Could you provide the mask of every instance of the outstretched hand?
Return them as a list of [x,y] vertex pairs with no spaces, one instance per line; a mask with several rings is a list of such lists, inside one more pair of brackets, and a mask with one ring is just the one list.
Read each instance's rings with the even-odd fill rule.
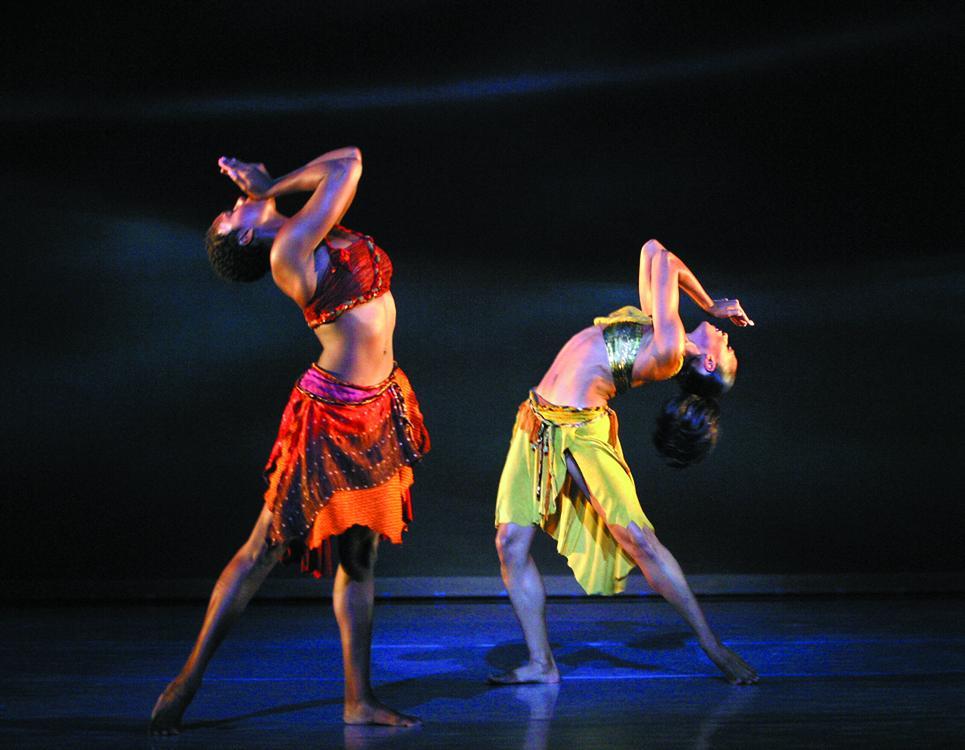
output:
[[754,322],[748,317],[737,299],[722,298],[713,300],[711,306],[705,311],[710,315],[716,318],[726,318],[730,320],[732,324],[739,327],[754,326]]
[[274,183],[264,164],[248,163],[229,157],[222,156],[218,161],[218,165],[222,173],[226,175],[249,197],[259,200],[269,197],[268,192]]

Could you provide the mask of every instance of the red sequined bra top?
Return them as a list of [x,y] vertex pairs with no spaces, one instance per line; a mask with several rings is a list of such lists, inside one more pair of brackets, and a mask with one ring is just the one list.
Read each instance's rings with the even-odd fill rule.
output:
[[334,321],[346,311],[371,300],[389,291],[392,273],[392,264],[386,252],[378,247],[373,238],[336,225],[341,232],[355,237],[350,245],[343,248],[334,248],[324,239],[316,252],[324,249],[329,253],[330,267],[318,281],[315,293],[303,310],[307,324],[313,328]]

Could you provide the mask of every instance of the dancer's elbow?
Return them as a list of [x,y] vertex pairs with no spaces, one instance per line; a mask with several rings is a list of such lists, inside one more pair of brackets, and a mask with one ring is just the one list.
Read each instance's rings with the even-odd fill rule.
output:
[[657,239],[648,239],[643,245],[641,249],[641,258],[648,261],[662,254],[667,254],[670,252]]

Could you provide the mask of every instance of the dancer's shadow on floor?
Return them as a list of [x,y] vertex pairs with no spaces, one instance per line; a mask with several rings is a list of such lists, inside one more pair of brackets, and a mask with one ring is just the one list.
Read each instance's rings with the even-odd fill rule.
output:
[[479,670],[461,670],[431,675],[423,675],[374,686],[381,700],[404,711],[406,706],[415,707],[436,699],[461,700],[469,701],[482,695],[493,688],[485,683],[486,674],[481,674]]
[[[509,670],[526,663],[528,659],[528,650],[523,642],[513,641],[495,645],[485,653],[485,663],[492,669],[500,672]],[[555,649],[555,644],[550,646]]]
[[[376,690],[381,700],[400,711],[417,713],[420,706],[435,699],[472,700],[493,689],[485,681],[488,672],[508,670],[526,662],[528,655],[524,642],[515,640],[497,644],[486,651],[483,664],[477,663],[478,653],[468,649],[452,649],[441,653],[437,650],[423,655],[410,655],[405,658],[418,661],[451,659],[458,664],[457,670],[429,675],[422,675],[377,685]],[[605,664],[610,668],[649,673],[660,669],[654,664],[629,660],[599,647],[586,645],[584,641],[575,643],[573,648],[564,643],[551,644],[560,664],[571,669],[596,662]],[[220,728],[255,719],[342,705],[339,697],[296,702],[258,709],[226,717],[189,721],[184,724],[184,730]],[[628,648],[649,651],[664,651],[684,648],[690,636],[685,632],[640,635],[622,645]],[[633,627],[619,629],[625,633]]]
[[631,661],[607,652],[595,647],[585,647],[561,654],[556,657],[557,663],[575,669],[585,665],[604,663],[610,668],[636,671],[641,672],[656,672],[660,668],[656,665]]
[[124,734],[145,731],[147,724],[147,718],[140,719],[106,716],[71,716],[67,717],[49,717],[18,719],[0,719],[0,746],[4,743],[3,731],[35,732],[39,735],[55,734],[72,735],[79,732],[86,733]]
[[189,730],[222,727],[248,720],[320,708],[327,706],[339,705],[343,702],[341,698],[329,698],[288,704],[260,709],[233,716],[216,719],[208,719],[183,722],[183,730]]
[[689,642],[695,641],[693,634],[685,631],[662,633],[643,635],[634,638],[624,644],[629,648],[647,651],[674,651],[687,649]]
[[[573,644],[551,644],[558,664],[565,667],[574,669],[593,663],[604,663],[611,668],[647,672],[658,672],[662,667],[652,663],[630,660],[608,651],[604,648],[577,642]],[[523,642],[509,642],[494,646],[487,653],[485,659],[490,668],[500,671],[505,671],[525,663],[528,659],[528,652]],[[682,649],[686,645],[687,633],[673,633],[640,637],[623,644],[628,648],[646,651],[662,651]]]
[[[694,633],[687,630],[674,630],[670,631],[636,621],[628,620],[614,620],[595,624],[594,631],[604,634],[604,638],[615,643],[622,643],[626,648],[648,651],[671,651],[684,650],[696,642]],[[589,638],[586,640],[603,640],[600,638]]]
[[[483,676],[467,671],[461,671],[419,676],[375,685],[375,691],[381,701],[404,713],[410,713],[426,702],[438,698],[470,700],[484,693],[490,688],[485,684]],[[341,706],[343,702],[341,697],[291,703],[268,707],[222,718],[188,721],[183,724],[184,730],[192,730],[223,727],[250,720],[334,706]]]
[[[432,699],[472,700],[494,688],[485,682],[488,671],[504,671],[525,663],[529,655],[523,641],[509,641],[492,646],[484,656],[485,667],[474,661],[472,650],[454,649],[449,653],[434,651],[430,654],[406,657],[418,661],[451,659],[459,663],[459,669],[443,673],[413,677],[377,685],[376,690],[381,700],[400,711],[411,712]],[[595,662],[605,662],[609,667],[642,672],[654,672],[660,668],[656,665],[628,660],[595,646],[584,646],[567,651],[567,644],[552,644],[560,664],[573,669]],[[224,727],[249,720],[341,705],[341,697],[304,701],[264,708],[222,718],[191,721],[184,723],[184,730]],[[678,632],[644,635],[634,638],[624,645],[629,648],[647,651],[665,651],[685,648],[689,633]]]

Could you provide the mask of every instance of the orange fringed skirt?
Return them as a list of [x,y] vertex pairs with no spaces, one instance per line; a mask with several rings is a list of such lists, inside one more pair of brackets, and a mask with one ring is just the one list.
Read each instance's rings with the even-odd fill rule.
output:
[[269,539],[287,545],[286,561],[300,560],[303,571],[310,571],[317,577],[331,569],[330,540],[355,525],[365,526],[397,544],[412,518],[410,491],[413,480],[411,465],[427,453],[431,444],[415,394],[404,372],[396,365],[387,380],[374,386],[359,386],[342,380],[315,364],[297,382],[282,417],[279,433],[264,471],[268,486],[264,500],[274,516]]

